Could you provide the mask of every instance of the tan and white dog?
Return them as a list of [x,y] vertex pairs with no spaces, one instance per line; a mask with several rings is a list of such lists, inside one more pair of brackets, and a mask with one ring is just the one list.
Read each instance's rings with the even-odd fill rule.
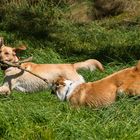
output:
[[[21,64],[21,67],[30,71],[46,79],[51,85],[51,82],[55,80],[60,76],[62,76],[73,81],[77,81],[77,80],[81,79],[81,77],[77,72],[77,70],[82,69],[90,69],[91,71],[97,68],[102,71],[104,69],[101,63],[98,61],[94,59],[90,59],[83,62],[80,62],[72,64],[37,64],[29,62]],[[33,92],[41,90],[48,88],[48,84],[46,83],[41,79],[29,73],[19,69],[15,67],[2,67],[2,68],[4,71],[5,76],[3,86],[0,87],[0,94],[10,94],[11,92],[11,90],[15,89],[19,91],[26,92]],[[1,44],[0,49],[0,61],[6,61],[15,63],[19,61],[18,57],[16,56],[16,52],[19,51],[24,50],[27,48],[24,46],[18,48],[14,48],[6,46],[2,43],[0,43]]]
[[140,60],[137,65],[133,67],[124,69],[114,73],[100,80],[93,82],[84,83],[84,81],[82,80],[75,81],[67,80],[67,79],[63,77],[59,77],[55,83],[54,82],[53,88],[57,95],[60,100],[68,100],[71,104],[75,106],[86,105],[94,107],[106,106],[112,103],[116,100],[116,97],[119,92],[123,92],[127,94],[135,95],[139,95],[140,93]]

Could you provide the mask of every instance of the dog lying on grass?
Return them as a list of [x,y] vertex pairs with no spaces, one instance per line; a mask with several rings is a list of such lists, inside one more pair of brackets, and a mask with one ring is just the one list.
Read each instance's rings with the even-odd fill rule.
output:
[[[72,64],[37,64],[29,62],[25,63],[22,63],[21,66],[22,68],[32,72],[44,78],[50,83],[55,80],[60,76],[62,76],[73,81],[76,81],[81,79],[81,77],[77,72],[77,70],[82,69],[89,69],[92,71],[97,68],[102,71],[104,69],[101,63],[98,61],[94,59],[90,59],[83,62],[80,62]],[[33,92],[41,90],[48,88],[48,85],[50,85],[46,83],[41,79],[27,72],[15,67],[1,67],[1,68],[4,72],[5,76],[3,86],[0,87],[0,94],[5,94],[3,95],[10,94],[13,89],[24,92]],[[16,63],[19,61],[18,57],[16,56],[16,52],[19,51],[25,50],[26,48],[25,46],[14,48],[6,46],[2,43],[0,43],[1,44],[0,49],[0,61],[5,61],[9,62]]]
[[133,67],[124,69],[114,73],[100,80],[93,82],[84,83],[84,81],[82,80],[75,81],[69,80],[63,77],[59,77],[53,85],[53,88],[59,99],[63,101],[64,100],[68,100],[72,105],[76,106],[87,105],[91,107],[98,107],[110,105],[112,103],[116,100],[116,97],[119,92],[123,92],[127,94],[135,95],[139,95],[140,93],[140,60],[137,65]]

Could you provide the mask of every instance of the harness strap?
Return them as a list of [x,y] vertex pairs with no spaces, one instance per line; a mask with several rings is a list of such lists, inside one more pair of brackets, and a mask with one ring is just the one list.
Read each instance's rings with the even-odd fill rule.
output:
[[64,102],[65,101],[67,100],[67,95],[70,89],[70,86],[74,83],[70,83],[70,84],[65,94]]

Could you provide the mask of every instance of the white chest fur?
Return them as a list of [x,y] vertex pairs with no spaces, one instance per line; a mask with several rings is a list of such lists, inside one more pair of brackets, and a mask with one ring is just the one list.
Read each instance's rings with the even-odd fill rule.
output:
[[77,86],[85,82],[82,76],[81,75],[81,79],[77,81],[66,80],[64,81],[65,85],[65,86],[62,87],[64,88],[60,88],[62,89],[56,91],[56,93],[59,99],[62,101],[69,99],[69,98],[73,93],[73,92],[76,88]]

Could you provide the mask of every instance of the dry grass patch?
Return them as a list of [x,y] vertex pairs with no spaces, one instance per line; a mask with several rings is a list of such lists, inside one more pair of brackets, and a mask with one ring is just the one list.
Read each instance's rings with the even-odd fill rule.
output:
[[94,15],[96,19],[99,19],[105,17],[111,16],[118,15],[122,13],[126,12],[130,14],[134,14],[134,15],[140,12],[139,5],[140,7],[140,1],[138,0],[113,0],[115,1],[109,0],[95,0],[94,5]]
[[78,22],[82,23],[85,22],[83,23],[91,22],[93,20],[92,13],[92,7],[93,9],[92,4],[91,2],[76,2],[74,3],[69,6],[69,10],[68,11],[65,15],[66,17],[72,21],[76,22],[80,23]]

